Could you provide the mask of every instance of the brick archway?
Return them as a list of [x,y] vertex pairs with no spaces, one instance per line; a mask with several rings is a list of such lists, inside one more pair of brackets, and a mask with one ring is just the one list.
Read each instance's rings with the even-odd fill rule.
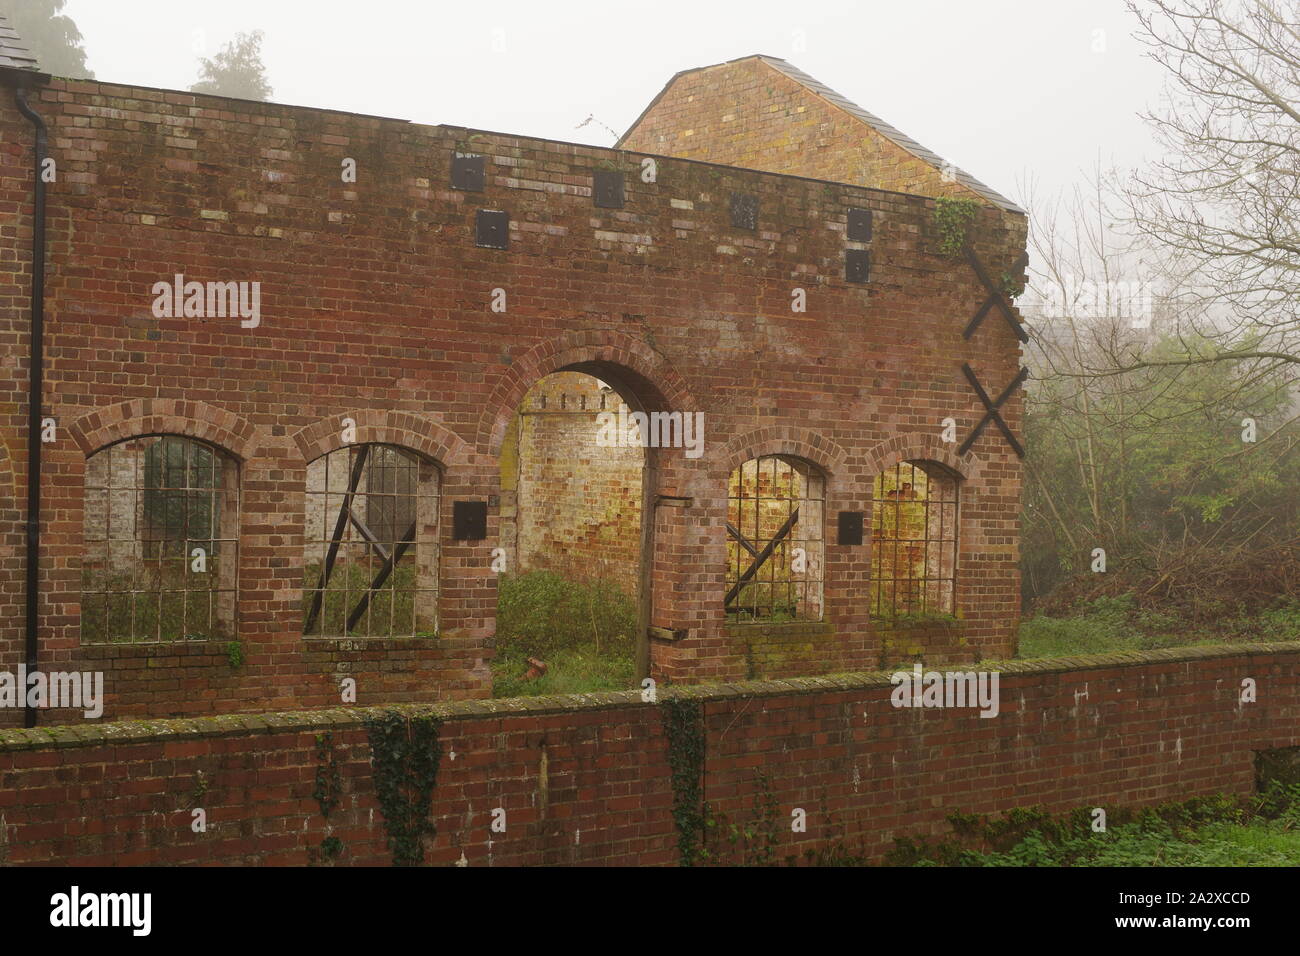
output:
[[786,455],[802,458],[817,466],[827,477],[840,477],[848,455],[839,445],[812,430],[795,426],[771,426],[753,430],[734,437],[728,441],[721,457],[729,474],[750,459],[774,455]]
[[105,447],[130,438],[148,435],[174,434],[199,439],[221,448],[243,462],[253,457],[258,430],[252,423],[233,412],[198,401],[178,399],[135,399],[87,412],[76,419],[69,427],[69,432],[87,457]]
[[485,404],[476,434],[476,447],[491,458],[499,455],[509,423],[528,389],[542,377],[561,370],[583,371],[598,377],[605,371],[633,392],[638,402],[649,410],[695,411],[697,407],[684,380],[663,356],[644,342],[614,330],[593,329],[576,332],[537,344],[516,360],[501,376]]
[[981,463],[972,452],[960,457],[956,452],[956,446],[930,433],[916,433],[896,436],[869,449],[866,455],[865,473],[870,478],[897,462],[927,460],[941,463],[965,482],[979,478]]
[[329,416],[302,428],[291,437],[307,463],[345,446],[342,436],[343,421],[346,417],[355,423],[357,443],[381,443],[405,447],[432,459],[446,469],[467,464],[473,450],[459,435],[428,417],[408,412],[374,409],[360,409]]

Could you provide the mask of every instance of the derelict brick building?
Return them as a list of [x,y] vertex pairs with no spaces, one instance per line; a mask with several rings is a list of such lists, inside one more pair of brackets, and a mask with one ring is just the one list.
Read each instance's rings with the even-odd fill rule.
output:
[[[1019,326],[1003,288],[1024,278],[1025,215],[1014,205],[780,59],[751,57],[677,75],[614,149],[344,113],[43,76],[8,30],[0,95],[0,347],[0,669],[103,670],[110,718],[335,705],[342,678],[355,678],[359,704],[487,695],[499,571],[518,563],[532,517],[521,503],[517,420],[529,391],[553,373],[587,373],[616,408],[704,417],[699,456],[679,446],[642,449],[638,520],[620,531],[643,612],[642,661],[655,678],[697,683],[871,669],[913,656],[965,661],[1011,654],[1018,608]],[[39,561],[34,658],[25,618],[33,234],[44,223],[43,316]],[[973,209],[964,250],[941,248],[944,198]],[[37,164],[37,125],[44,123],[52,164]],[[79,716],[62,710],[40,720],[66,724]],[[593,552],[575,539],[569,564]]]

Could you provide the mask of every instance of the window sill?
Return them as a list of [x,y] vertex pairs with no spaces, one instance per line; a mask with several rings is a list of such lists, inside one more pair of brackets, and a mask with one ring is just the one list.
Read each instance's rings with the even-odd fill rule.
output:
[[351,651],[374,650],[393,650],[437,647],[440,643],[440,637],[353,637],[331,636],[304,636],[303,641],[309,651]]
[[726,625],[726,633],[731,637],[744,637],[760,633],[766,637],[825,637],[833,635],[835,628],[830,621],[824,619],[820,621],[802,621],[775,623],[758,621]]

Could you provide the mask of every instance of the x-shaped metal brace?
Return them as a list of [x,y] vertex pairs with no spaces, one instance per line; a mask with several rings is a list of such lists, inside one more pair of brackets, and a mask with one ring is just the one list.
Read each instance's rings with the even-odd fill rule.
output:
[[378,573],[349,615],[345,627],[345,632],[351,632],[364,614],[374,593],[381,588],[406,551],[414,542],[416,526],[414,521],[390,552],[354,510],[353,505],[370,450],[370,445],[362,445],[356,454],[349,480],[348,488],[340,507],[320,581],[314,593],[312,603],[303,630],[304,634],[310,633],[319,619],[324,595],[333,571],[346,528],[350,522],[383,560]]
[[[963,332],[963,337],[968,341],[992,308],[996,306],[1021,342],[1029,342],[1029,337],[1023,326],[1017,319],[1005,293],[994,284],[970,246],[965,248],[966,259],[989,294],[980,309],[967,325]],[[1011,268],[1011,273],[1019,273],[1027,266],[1028,258],[1026,253],[1022,253]]]
[[1003,391],[995,401],[991,401],[969,364],[963,363],[962,368],[964,375],[986,408],[985,414],[959,448],[959,454],[964,455],[978,438],[989,421],[993,420],[1019,458],[1024,458],[1024,450],[1001,416],[999,409],[1029,375],[1029,368],[1022,368],[1016,377]]
[[800,508],[795,508],[774,536],[760,552],[730,521],[726,523],[728,534],[737,540],[753,558],[752,563],[729,590],[724,599],[724,606],[730,607],[745,585],[760,569],[779,545],[790,533],[798,519]]

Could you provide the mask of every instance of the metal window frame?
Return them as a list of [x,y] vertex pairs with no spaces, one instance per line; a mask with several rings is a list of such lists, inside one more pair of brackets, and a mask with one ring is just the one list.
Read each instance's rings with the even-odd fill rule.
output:
[[[825,476],[813,464],[784,455],[764,455],[745,461],[729,475],[726,529],[729,540],[724,609],[727,616],[737,618],[733,623],[768,624],[779,606],[793,608],[792,621],[815,622],[825,619]],[[789,567],[792,550],[802,546],[807,554],[815,543],[817,556],[796,579],[792,573],[780,575],[777,569]],[[815,516],[803,516],[806,521],[821,521],[821,527],[812,529],[816,537],[798,534],[801,511],[812,503]],[[799,608],[817,607],[817,616],[799,614]],[[782,519],[769,538],[762,532]],[[801,494],[795,494],[795,475],[799,478]],[[758,598],[765,590],[769,598],[764,604]],[[788,490],[783,494],[779,493],[783,483]],[[744,531],[753,528],[753,539]]]
[[[83,607],[80,643],[84,645],[133,644],[163,644],[228,640],[235,636],[239,587],[241,496],[240,464],[236,458],[214,444],[192,436],[170,433],[136,435],[100,449],[88,456],[83,488],[83,554],[101,543],[105,551],[104,587],[89,586],[83,560],[81,599]],[[137,560],[133,554],[129,587],[108,587],[108,571],[114,564],[115,545],[124,545],[141,554]],[[131,532],[114,537],[113,514],[115,501],[127,492],[134,517]],[[164,637],[163,630],[169,595],[179,595],[181,635]],[[192,502],[207,500],[208,536],[191,537]],[[88,639],[85,626],[86,607],[102,603],[104,633]],[[208,578],[204,586],[195,586],[192,551],[195,546],[205,546]],[[129,623],[125,634],[113,633],[114,604],[124,597],[129,604]],[[209,480],[206,485],[192,483],[197,449],[210,455]],[[133,451],[132,472],[125,486],[116,483],[115,457]],[[150,486],[148,456],[156,448],[162,449],[161,484]],[[191,606],[206,606],[201,637],[190,637]],[[160,494],[166,513],[161,536],[147,514]],[[142,632],[142,602],[155,610],[152,634]],[[103,511],[103,537],[92,535],[90,526],[101,499]],[[179,499],[182,504],[181,526],[173,530],[169,505]],[[93,461],[104,455],[104,485],[95,485]],[[180,587],[165,578],[169,562],[178,564]],[[180,555],[166,555],[168,543],[182,542]],[[181,461],[175,465],[168,460],[171,448],[181,448]],[[234,529],[233,535],[221,535],[223,525]],[[179,484],[169,481],[179,472]]]
[[[960,479],[947,469],[921,461],[903,460],[892,465],[894,492],[903,487],[904,468],[913,488],[917,487],[916,474],[925,476],[925,494],[915,503],[920,509],[921,537],[902,536],[904,499],[897,494],[886,498],[885,486],[890,469],[877,474],[872,484],[872,543],[870,609],[874,617],[897,616],[901,614],[956,613],[961,502]],[[916,562],[911,559],[905,566],[909,573],[900,574],[900,550],[918,546],[922,549],[920,574],[910,573]],[[887,535],[884,520],[892,509],[894,531]],[[890,556],[889,567],[893,572],[887,577],[882,575],[886,550]],[[934,537],[932,514],[937,509],[939,534]],[[950,562],[951,574],[943,574],[945,558]],[[901,607],[899,598],[900,584],[906,596]],[[944,487],[951,487],[951,496],[944,496]],[[932,549],[937,554],[936,561],[931,560]],[[951,521],[944,520],[950,511]],[[934,493],[938,484],[939,496]]]
[[[321,487],[306,489],[305,504],[320,500],[322,522],[329,522],[336,501],[332,532],[313,539],[308,528],[304,544],[309,548],[319,545],[322,551],[319,576],[313,581],[308,578],[310,564],[304,567],[304,605],[310,600],[303,619],[303,636],[327,638],[410,638],[430,628],[419,628],[421,594],[432,613],[432,631],[438,629],[438,604],[440,595],[438,539],[420,536],[421,512],[433,517],[435,529],[441,525],[442,473],[437,463],[404,446],[381,442],[368,442],[344,446],[321,457]],[[409,499],[412,518],[403,532],[383,540],[363,517],[373,499],[391,500],[394,517],[399,511],[398,499]],[[399,630],[396,615],[399,578],[393,573],[409,553],[414,571],[410,627]],[[344,550],[363,549],[370,584],[354,588],[347,573],[337,582],[340,554]],[[376,469],[399,469],[411,473],[410,492],[401,490],[401,482],[393,480],[393,491],[371,489]],[[345,616],[340,633],[326,627],[332,596],[341,595]],[[387,627],[376,627],[374,607],[376,596],[389,594]],[[331,490],[331,469],[344,467],[348,482],[343,492]],[[434,552],[427,578],[421,576],[421,555],[430,549]],[[396,455],[402,464],[378,463],[381,456]],[[345,554],[343,561],[353,568],[360,562]]]

